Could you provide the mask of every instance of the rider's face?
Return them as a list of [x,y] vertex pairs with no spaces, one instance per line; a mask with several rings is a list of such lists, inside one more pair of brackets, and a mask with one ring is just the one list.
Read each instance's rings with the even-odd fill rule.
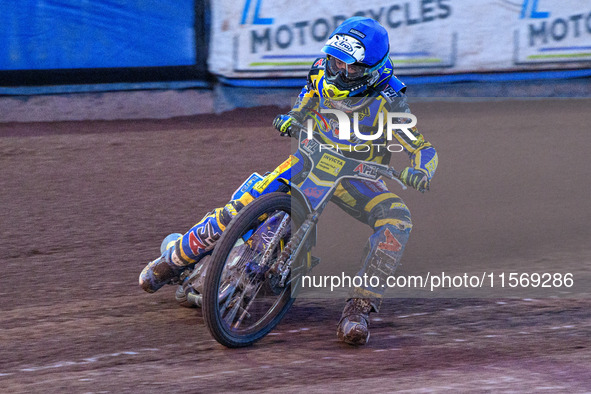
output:
[[348,78],[348,79],[353,80],[361,78],[365,75],[367,70],[365,66],[356,63],[352,64],[348,64],[341,60],[329,55],[327,58],[328,62],[328,68],[330,72],[334,75],[341,74]]
[[334,58],[336,69],[337,67],[338,71],[347,71],[347,64],[344,62],[338,59]]

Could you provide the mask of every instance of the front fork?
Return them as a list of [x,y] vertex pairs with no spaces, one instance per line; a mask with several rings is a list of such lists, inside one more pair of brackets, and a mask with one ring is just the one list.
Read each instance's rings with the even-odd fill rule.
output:
[[[278,275],[280,279],[278,285],[280,287],[285,287],[287,278],[292,271],[292,265],[294,261],[297,261],[302,252],[319,219],[319,213],[315,212],[311,213],[285,246],[279,257],[269,270],[270,273]],[[306,271],[310,270],[314,264],[311,256],[310,256],[308,250],[308,255]]]
[[[279,275],[279,279],[278,287],[285,287],[288,276],[294,271],[293,262],[298,260],[305,248],[306,244],[314,230],[324,209],[334,193],[337,187],[334,187],[325,198],[323,203],[315,210],[309,213],[300,227],[292,236],[290,240],[286,245],[279,257],[271,267],[269,271],[272,274]],[[304,267],[303,272],[299,272],[298,277],[308,272],[319,263],[320,259],[312,257],[309,251],[307,251],[306,267]],[[292,276],[291,281],[298,279]],[[304,199],[305,197],[300,193]]]

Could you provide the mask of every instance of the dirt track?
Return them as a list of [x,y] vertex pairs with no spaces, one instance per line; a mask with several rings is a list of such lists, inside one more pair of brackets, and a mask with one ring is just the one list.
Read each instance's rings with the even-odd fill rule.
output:
[[[28,124],[0,124],[0,268],[0,392],[183,392],[248,390],[293,392],[350,389],[372,392],[399,391],[591,392],[591,292],[588,282],[591,264],[591,217],[588,151],[591,100],[555,100],[466,103],[419,103],[412,105],[421,129],[440,153],[440,167],[429,194],[400,193],[412,210],[415,227],[404,260],[404,273],[431,267],[473,269],[497,268],[531,273],[536,268],[575,273],[576,288],[563,299],[541,297],[461,299],[388,299],[372,321],[372,337],[367,347],[356,349],[336,343],[335,329],[343,302],[332,300],[299,300],[277,330],[252,348],[229,351],[210,339],[199,312],[176,306],[172,286],[150,296],[137,287],[137,276],[145,264],[157,255],[161,238],[172,231],[185,231],[209,209],[221,205],[248,174],[272,169],[289,154],[289,147],[269,126],[277,109],[236,112],[222,118],[198,117],[165,121]],[[360,255],[356,244],[336,251],[336,256]]]

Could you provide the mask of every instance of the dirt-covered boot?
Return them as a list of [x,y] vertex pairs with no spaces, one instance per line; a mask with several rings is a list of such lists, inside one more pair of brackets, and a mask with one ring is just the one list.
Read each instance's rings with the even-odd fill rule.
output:
[[375,310],[371,299],[367,298],[350,298],[347,302],[344,308],[341,319],[338,325],[337,334],[338,339],[341,341],[351,345],[365,345],[369,339],[370,334],[369,329],[369,313]]
[[175,243],[183,235],[176,233],[175,234],[171,234],[164,239],[161,246],[161,256],[147,265],[142,271],[139,277],[139,283],[143,290],[149,293],[153,293],[175,278],[178,278],[180,274],[186,267],[182,265],[175,264],[173,256],[175,251]]

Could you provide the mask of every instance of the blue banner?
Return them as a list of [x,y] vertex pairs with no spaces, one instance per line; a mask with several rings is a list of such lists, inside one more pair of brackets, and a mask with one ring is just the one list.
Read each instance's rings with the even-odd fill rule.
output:
[[197,63],[195,28],[195,0],[158,1],[154,0],[22,0],[6,2],[0,8],[0,70],[36,70],[134,67],[189,66]]

